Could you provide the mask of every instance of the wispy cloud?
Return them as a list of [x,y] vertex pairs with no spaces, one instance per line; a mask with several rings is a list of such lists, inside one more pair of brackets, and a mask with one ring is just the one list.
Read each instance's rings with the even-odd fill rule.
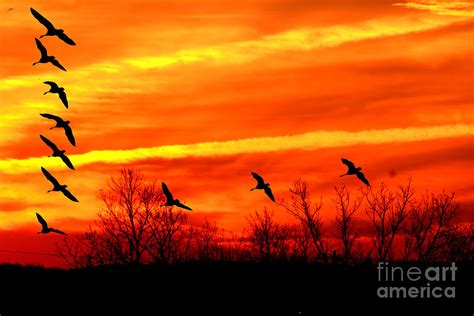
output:
[[[283,32],[265,36],[255,40],[235,42],[212,46],[181,50],[170,54],[129,58],[124,58],[120,60],[112,60],[69,70],[70,75],[78,82],[90,80],[96,81],[104,75],[113,75],[121,73],[140,70],[164,68],[179,65],[200,62],[232,64],[249,62],[272,54],[293,51],[306,51],[321,48],[333,47],[352,42],[425,31],[447,26],[458,21],[464,20],[462,16],[446,18],[428,17],[416,17],[405,16],[401,17],[380,18],[353,24],[344,24],[325,27],[294,29]],[[0,91],[22,88],[37,84],[31,75],[0,79]],[[97,87],[100,88],[105,83],[109,85],[113,82],[127,82],[129,87],[133,82],[129,80],[122,80],[123,76],[114,76],[112,80],[99,81]],[[49,76],[55,80],[61,77],[54,72]],[[111,91],[113,88],[102,87],[107,91]],[[398,4],[408,7],[410,3]],[[145,84],[140,81],[141,88]]]
[[446,1],[442,2],[438,1],[422,1],[416,2],[395,3],[394,6],[402,6],[408,8],[417,9],[431,12],[435,14],[443,15],[447,15],[461,17],[474,17],[474,3],[469,2],[453,1],[448,2]]
[[[260,153],[290,150],[315,150],[323,148],[340,147],[358,145],[408,142],[467,136],[474,136],[474,125],[463,125],[447,125],[431,127],[422,127],[400,128],[380,130],[371,130],[355,132],[339,131],[320,131],[288,136],[252,138],[219,142],[207,142],[185,145],[174,145],[126,150],[108,150],[94,151],[70,157],[76,167],[89,164],[97,163],[116,164],[127,163],[154,158],[171,159],[190,157],[206,157],[234,155],[248,153]],[[27,173],[36,172],[39,166],[65,168],[59,159],[43,158],[13,159],[0,160],[0,173]]]
[[396,17],[371,20],[351,25],[336,25],[331,27],[298,29],[291,30],[277,34],[265,36],[257,40],[246,41],[190,50],[182,50],[170,56],[152,56],[129,59],[124,62],[136,67],[146,69],[161,68],[176,64],[183,64],[195,62],[234,63],[245,63],[272,54],[288,51],[307,51],[320,48],[335,47],[350,42],[358,41],[424,31],[445,26],[457,21],[452,19],[420,18],[416,20],[410,17]]

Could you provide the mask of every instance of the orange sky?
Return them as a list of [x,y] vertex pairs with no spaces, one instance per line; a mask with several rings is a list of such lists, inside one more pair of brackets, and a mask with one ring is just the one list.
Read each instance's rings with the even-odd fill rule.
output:
[[[51,224],[69,232],[80,232],[94,219],[99,207],[98,190],[124,165],[138,166],[150,178],[165,180],[178,197],[194,208],[190,221],[197,224],[206,216],[224,228],[240,232],[246,223],[247,213],[272,204],[259,192],[247,192],[254,184],[249,171],[258,171],[270,182],[277,197],[283,197],[292,181],[301,176],[308,180],[315,196],[323,195],[327,205],[323,213],[329,218],[334,215],[331,203],[334,185],[345,184],[356,190],[360,185],[354,178],[338,178],[345,170],[339,159],[344,156],[362,166],[371,183],[378,185],[382,180],[393,186],[404,183],[412,176],[416,190],[454,191],[464,206],[463,221],[474,221],[473,158],[474,119],[473,112],[473,2],[434,1],[398,3],[384,0],[332,1],[254,0],[234,1],[149,0],[85,1],[69,0],[27,1],[14,0],[0,3],[0,100],[3,108],[0,126],[0,249],[43,252],[54,252],[53,244],[62,236],[37,236],[38,226],[34,213],[40,211]],[[49,65],[30,66],[39,56],[33,38],[44,33],[44,29],[29,13],[30,6],[36,9],[68,33],[79,45],[69,46],[54,38],[43,38],[44,45],[68,70],[67,74]],[[40,117],[38,113],[52,113],[71,120],[77,142],[77,148],[71,148],[61,132],[47,130],[53,123]],[[45,194],[50,187],[39,170],[44,165],[77,196],[81,203],[71,203],[57,193]],[[44,157],[50,153],[38,137],[41,133],[66,149],[78,170],[71,172],[58,159]],[[66,111],[55,95],[42,96],[48,88],[42,81],[55,81],[66,88],[71,108]],[[0,253],[0,261],[51,263],[51,258]]]

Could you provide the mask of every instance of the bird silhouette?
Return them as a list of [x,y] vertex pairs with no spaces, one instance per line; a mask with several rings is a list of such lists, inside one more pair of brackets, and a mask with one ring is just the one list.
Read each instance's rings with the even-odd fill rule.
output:
[[173,196],[169,190],[167,186],[164,182],[162,182],[162,186],[163,192],[166,198],[166,203],[163,205],[161,206],[175,206],[188,210],[192,210],[191,208],[181,203],[178,199],[174,199]]
[[59,128],[63,128],[65,132],[65,134],[69,141],[73,146],[76,146],[76,144],[74,136],[71,127],[69,126],[70,122],[69,120],[65,121],[61,118],[57,116],[50,114],[44,113],[39,115],[41,115],[41,116],[55,121],[56,123],[57,124],[49,129]]
[[256,189],[259,190],[264,190],[264,191],[269,198],[274,202],[275,202],[275,198],[274,197],[269,183],[265,183],[264,179],[259,175],[255,172],[251,172],[251,174],[257,181],[257,186],[249,190],[252,191]]
[[44,219],[39,213],[36,213],[37,218],[42,227],[42,230],[36,234],[47,234],[51,232],[57,233],[60,234],[67,236],[67,234],[59,230],[50,227],[49,228],[47,223]]
[[73,165],[69,159],[65,154],[66,151],[64,150],[59,150],[59,148],[51,141],[47,138],[42,135],[40,135],[40,137],[46,145],[52,149],[53,150],[53,154],[50,156],[48,157],[60,157],[62,160],[70,169],[75,170],[74,166]]
[[53,191],[62,192],[64,196],[75,202],[79,202],[72,194],[72,193],[67,190],[67,185],[62,185],[57,181],[55,177],[54,177],[43,167],[41,167],[41,170],[46,178],[53,184],[53,189],[47,191],[48,193]]
[[41,42],[41,41],[36,38],[35,39],[37,47],[41,54],[40,60],[34,63],[33,62],[33,66],[39,63],[48,63],[48,62],[61,69],[66,72],[66,70],[59,62],[56,58],[55,56],[49,56],[46,49]]
[[348,169],[347,173],[340,176],[341,177],[348,175],[356,175],[362,182],[368,186],[370,186],[369,182],[365,177],[363,173],[361,172],[362,168],[358,167],[356,168],[353,162],[350,161],[344,158],[341,158],[342,163],[346,165],[348,168]]
[[68,102],[64,87],[59,87],[55,82],[49,81],[45,81],[44,84],[46,84],[50,86],[50,90],[44,93],[45,96],[48,93],[54,93],[58,94],[60,99],[66,108],[68,108]]
[[30,7],[30,10],[32,14],[41,24],[47,28],[47,33],[39,37],[41,38],[45,36],[56,36],[60,39],[66,43],[70,45],[76,45],[76,43],[70,38],[65,34],[63,29],[56,29],[51,22],[34,9]]

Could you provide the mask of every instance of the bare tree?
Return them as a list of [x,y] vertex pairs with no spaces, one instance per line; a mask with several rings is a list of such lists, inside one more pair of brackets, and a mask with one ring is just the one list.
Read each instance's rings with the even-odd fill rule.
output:
[[273,213],[264,208],[263,213],[256,212],[248,217],[248,221],[250,225],[250,231],[248,237],[251,247],[257,254],[260,260],[266,262],[287,259],[289,248],[288,236],[286,227],[275,222],[273,218]]
[[155,209],[151,214],[150,223],[151,232],[148,250],[154,262],[164,264],[170,264],[184,259],[188,253],[193,231],[184,227],[187,221],[187,216],[182,210],[176,210],[172,207],[160,207],[159,209]]
[[95,264],[95,258],[92,254],[89,247],[88,248],[83,239],[84,234],[77,237],[73,237],[65,238],[56,244],[56,253],[59,257],[63,259],[66,265],[70,267],[75,269],[91,267],[98,265],[99,264]]
[[313,244],[319,257],[327,261],[328,255],[328,246],[323,233],[323,225],[320,216],[320,212],[323,205],[322,200],[318,202],[313,202],[310,197],[310,194],[308,190],[307,182],[301,179],[294,181],[293,186],[289,190],[291,194],[291,202],[287,202],[283,200],[278,203],[300,222],[303,227],[309,231]]
[[249,239],[247,235],[247,230],[244,230],[242,234],[237,234],[233,232],[227,232],[226,236],[222,241],[222,247],[221,260],[226,261],[230,261],[241,262],[253,260],[254,258],[252,254],[253,249],[249,249]]
[[453,225],[446,233],[446,237],[447,241],[442,249],[440,253],[442,258],[449,261],[454,262],[474,262],[474,225],[470,224],[469,226],[465,225],[457,225]]
[[354,220],[354,215],[361,205],[362,201],[362,196],[351,201],[351,194],[345,186],[340,187],[335,187],[336,195],[334,202],[336,206],[336,217],[333,223],[336,229],[336,236],[342,245],[342,256],[345,262],[350,262],[353,258],[353,251],[355,243],[359,235],[359,231],[355,229]]
[[105,205],[98,215],[97,227],[98,233],[95,237],[100,237],[107,246],[107,250],[112,252],[116,258],[120,263],[133,264],[137,265],[143,263],[143,256],[147,249],[150,229],[148,220],[151,214],[151,209],[157,205],[150,205],[150,192],[157,192],[155,183],[149,184],[145,183],[143,174],[136,170],[131,168],[121,169],[119,178],[112,177],[106,190],[100,191],[100,198]]
[[309,230],[308,228],[302,225],[298,224],[299,225],[292,225],[287,227],[288,233],[288,237],[291,243],[290,248],[291,253],[290,256],[292,260],[307,262],[313,257],[314,253],[314,248]]
[[366,200],[366,213],[370,220],[372,229],[374,234],[374,241],[378,261],[386,261],[387,258],[393,258],[393,246],[395,238],[399,233],[405,220],[408,215],[408,210],[414,194],[414,192],[411,187],[411,181],[405,186],[400,186],[396,192],[391,191],[383,182],[378,189],[374,190],[370,187],[362,190]]
[[166,199],[155,182],[146,182],[143,175],[135,169],[127,168],[121,170],[118,178],[112,177],[106,189],[100,191],[100,198],[105,205],[99,212],[95,227],[76,239],[60,244],[58,248],[59,255],[71,266],[79,267],[109,264],[130,264],[137,265],[149,262],[171,263],[183,259],[188,252],[192,229],[184,229],[188,217],[180,210],[176,211],[172,208],[163,206]]
[[122,264],[129,264],[129,256],[125,253],[121,251],[123,248],[116,245],[116,241],[101,233],[91,228],[89,228],[86,232],[77,236],[71,236],[62,240],[56,244],[56,252],[58,256],[62,258],[69,267],[74,268],[86,268],[98,266]]
[[223,249],[221,231],[215,223],[210,223],[205,217],[205,222],[198,228],[195,234],[196,246],[196,253],[198,260],[205,261],[217,260],[221,259]]
[[450,233],[453,227],[453,222],[458,212],[459,207],[459,203],[454,200],[454,193],[450,194],[443,192],[437,195],[428,193],[423,195],[418,203],[412,203],[408,218],[409,220],[406,226],[406,243],[410,244],[412,249],[418,260],[424,262],[433,260],[436,255],[449,241]]

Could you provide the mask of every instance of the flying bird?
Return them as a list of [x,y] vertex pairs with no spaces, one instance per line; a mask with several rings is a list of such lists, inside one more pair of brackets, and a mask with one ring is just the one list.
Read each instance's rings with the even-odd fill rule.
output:
[[45,81],[44,84],[46,84],[50,86],[50,90],[44,93],[45,96],[48,93],[54,93],[58,94],[60,99],[66,108],[68,108],[68,102],[64,87],[59,87],[55,82],[49,81]]
[[267,196],[274,202],[275,202],[275,198],[274,197],[269,183],[265,183],[264,179],[259,175],[255,172],[251,172],[251,174],[257,181],[257,186],[249,190],[252,191],[256,189],[258,190],[262,190],[263,189]]
[[162,182],[162,186],[163,192],[166,198],[166,203],[163,205],[161,206],[175,206],[188,210],[192,210],[191,208],[181,203],[178,199],[174,199],[173,196],[169,190],[167,186],[164,182]]
[[33,8],[29,8],[32,14],[41,24],[47,28],[47,33],[39,37],[41,38],[45,36],[56,36],[60,39],[66,43],[70,45],[76,45],[74,41],[65,34],[63,29],[56,29],[53,24]]
[[42,226],[42,230],[36,234],[47,234],[51,232],[57,233],[60,234],[68,236],[67,235],[67,234],[59,230],[50,227],[49,228],[47,223],[44,219],[39,213],[36,213],[37,218],[39,222]]
[[65,154],[66,151],[64,150],[59,150],[59,148],[51,141],[47,138],[42,135],[40,135],[40,137],[46,145],[52,149],[53,150],[53,154],[50,156],[48,157],[60,157],[62,160],[70,169],[75,170],[74,166],[73,165],[69,159]]
[[61,118],[57,116],[51,114],[43,113],[45,114],[40,114],[41,116],[55,121],[56,123],[57,124],[49,129],[59,128],[63,128],[65,132],[65,134],[69,141],[73,146],[76,146],[76,144],[71,127],[69,126],[70,122],[69,120],[65,121]]
[[46,49],[41,42],[41,41],[36,38],[35,39],[37,47],[41,54],[40,60],[34,63],[33,62],[33,66],[39,63],[48,63],[48,62],[61,69],[66,72],[66,70],[59,62],[56,58],[55,56],[49,56]]
[[348,169],[347,173],[340,176],[341,177],[348,175],[356,175],[362,182],[368,186],[370,186],[369,182],[365,177],[363,173],[361,172],[362,168],[360,167],[355,167],[354,163],[344,158],[341,158],[342,163],[346,165],[348,168]]
[[75,202],[79,202],[72,194],[72,193],[67,190],[67,185],[61,185],[45,168],[41,167],[41,169],[44,175],[53,185],[53,189],[47,191],[48,193],[54,191],[62,192],[64,196]]

